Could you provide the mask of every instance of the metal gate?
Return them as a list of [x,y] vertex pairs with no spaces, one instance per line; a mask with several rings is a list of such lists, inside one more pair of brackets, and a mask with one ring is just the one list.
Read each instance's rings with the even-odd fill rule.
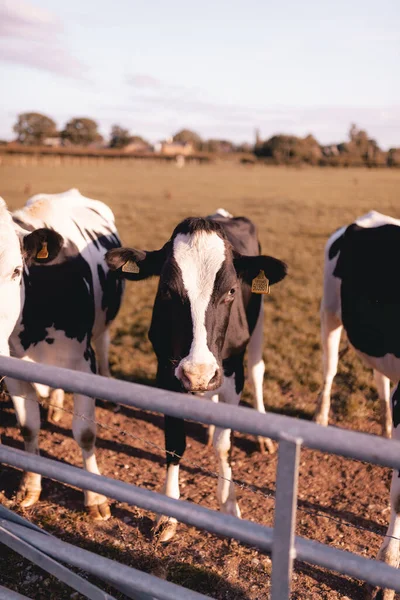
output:
[[[400,470],[400,442],[331,427],[325,428],[306,421],[275,414],[262,415],[252,409],[216,404],[191,396],[189,403],[187,395],[50,366],[35,364],[13,358],[0,357],[0,372],[4,375],[30,382],[41,383],[70,392],[75,392],[121,404],[208,424],[212,424],[244,433],[272,438],[279,442],[274,528],[244,520],[103,476],[93,474],[76,467],[14,449],[0,444],[0,463],[35,472],[58,481],[103,494],[111,498],[155,512],[173,517],[186,524],[237,540],[264,551],[272,552],[272,577],[271,600],[284,600],[289,599],[293,558],[368,582],[373,585],[400,591],[400,571],[374,559],[369,559],[310,540],[295,536],[298,466],[302,446]],[[107,559],[57,539],[8,510],[0,507],[0,541],[57,577],[87,597],[95,599],[111,599],[110,595],[80,577],[59,562],[81,568],[107,582],[130,598],[141,600],[201,600],[209,597]],[[23,598],[23,596],[0,587],[0,598]]]

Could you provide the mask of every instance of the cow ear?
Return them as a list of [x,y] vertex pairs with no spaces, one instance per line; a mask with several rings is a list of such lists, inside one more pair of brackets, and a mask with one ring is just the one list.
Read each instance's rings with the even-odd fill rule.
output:
[[165,260],[165,245],[162,249],[148,252],[141,250],[126,248],[115,248],[108,251],[105,256],[106,262],[110,270],[115,271],[122,277],[134,281],[146,279],[152,276],[159,276]]
[[63,237],[54,230],[46,228],[40,228],[27,235],[24,236],[22,241],[24,257],[28,265],[32,263],[41,264],[45,264],[54,260],[58,255],[64,243]]
[[272,285],[284,279],[287,273],[287,265],[283,262],[273,257],[261,255],[257,256],[251,256],[237,255],[234,259],[234,265],[238,275],[240,278],[251,286],[253,281],[260,273],[260,271],[264,271],[266,277],[268,278],[270,285]]

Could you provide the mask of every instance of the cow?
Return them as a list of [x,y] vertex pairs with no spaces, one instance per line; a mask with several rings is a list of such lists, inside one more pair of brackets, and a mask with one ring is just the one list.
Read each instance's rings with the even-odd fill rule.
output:
[[[0,207],[0,355],[11,355],[24,360],[73,369],[84,372],[109,375],[108,353],[109,343],[108,327],[119,311],[123,290],[123,282],[110,272],[104,260],[105,251],[121,246],[112,211],[102,202],[84,197],[75,188],[61,194],[38,194],[29,199],[24,208],[10,215],[3,200]],[[37,394],[43,398],[49,397],[55,412],[53,416],[57,421],[63,401],[64,391],[8,378],[7,386],[13,402],[26,451],[39,454],[38,437],[40,426],[40,416]],[[84,395],[74,394],[73,436],[81,448],[84,468],[90,472],[99,474],[95,453],[95,400]],[[23,477],[18,495],[21,507],[32,506],[41,496],[41,475],[28,472]],[[98,520],[110,518],[110,510],[105,496],[85,490],[85,506],[91,518]]]
[[[323,426],[328,426],[331,397],[331,390],[334,378],[337,372],[340,340],[343,327],[341,300],[341,280],[336,271],[339,256],[343,238],[348,228],[342,227],[333,233],[326,244],[325,251],[323,292],[320,311],[321,319],[321,336],[323,355],[323,387],[318,399],[318,405],[314,417],[314,421]],[[390,379],[377,367],[373,367],[374,378],[381,406],[381,430],[384,437],[391,438],[392,422],[390,403]],[[371,228],[379,227],[383,224],[396,224],[395,220],[373,211],[356,220],[352,226]],[[372,287],[376,284],[371,282]]]
[[[263,323],[261,295],[252,293],[252,281],[263,272],[271,285],[278,283],[286,276],[286,264],[276,258],[261,255],[255,225],[245,217],[232,218],[222,211],[212,216],[188,218],[178,224],[169,240],[160,250],[154,251],[120,248],[107,251],[106,260],[109,267],[127,279],[136,281],[159,275],[159,283],[153,309],[149,335],[158,362],[156,386],[172,391],[210,396],[218,395],[220,401],[232,405],[238,405],[244,384],[244,353],[253,335],[259,345]],[[240,517],[240,510],[236,498],[230,462],[231,446],[231,430],[216,427],[213,440],[219,463],[217,495],[221,511]],[[163,491],[168,497],[179,498],[179,464],[186,447],[184,420],[166,415],[164,425],[167,471]],[[157,523],[160,542],[167,542],[176,532],[177,520],[160,516]],[[253,375],[262,375],[264,366],[254,364]]]
[[[374,370],[384,410],[383,428],[386,435],[390,434],[390,417],[393,427],[393,438],[400,441],[400,280],[396,271],[396,259],[400,251],[400,220],[372,211],[339,230],[329,240],[326,249],[324,292],[322,306],[324,346],[326,355],[325,370],[324,395],[316,419],[326,420],[329,407],[329,391],[336,368],[341,327],[345,329],[349,342],[366,364]],[[387,534],[378,554],[378,559],[396,568],[399,562],[400,512],[400,480],[398,471],[393,471],[391,487],[391,516]],[[394,591],[385,590],[378,596],[385,600],[393,600]],[[390,380],[394,383],[390,411],[389,394]]]

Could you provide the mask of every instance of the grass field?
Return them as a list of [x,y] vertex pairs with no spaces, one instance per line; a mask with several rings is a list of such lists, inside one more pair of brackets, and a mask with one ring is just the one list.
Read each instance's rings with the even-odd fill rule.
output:
[[[222,165],[190,165],[178,170],[174,165],[138,164],[133,165],[38,167],[0,167],[0,193],[12,210],[23,205],[29,195],[40,192],[60,192],[75,186],[85,195],[104,201],[113,209],[123,244],[150,250],[159,248],[169,237],[175,225],[186,216],[207,215],[221,206],[236,215],[247,215],[257,224],[263,251],[287,261],[290,273],[283,283],[275,287],[267,301],[265,320],[265,402],[267,409],[307,419],[312,417],[321,383],[319,321],[324,244],[332,231],[372,209],[400,218],[400,170],[325,169]],[[133,549],[142,568],[153,570],[154,556],[159,557],[168,578],[220,598],[267,599],[269,566],[258,553],[218,540],[221,556],[239,557],[234,576],[212,556],[212,537],[187,528],[181,538],[162,551],[158,549],[147,562],[143,556],[151,556],[152,543],[136,522],[142,518],[137,510],[132,519],[137,526],[142,554]],[[363,466],[331,456],[321,463],[317,453],[305,451],[299,499],[325,509],[352,515],[350,521],[384,531],[387,515],[388,470]],[[147,336],[156,285],[155,280],[128,285],[122,310],[112,328],[111,364],[115,377],[152,384],[155,374],[155,362]],[[378,402],[371,374],[350,351],[343,358],[333,389],[332,424],[378,434]],[[359,586],[342,577],[329,577],[322,570],[298,567],[293,597],[303,600],[322,598],[361,598]],[[380,538],[356,533],[339,526],[324,526],[318,518],[299,519],[298,533],[373,557],[380,543]],[[254,442],[239,439],[234,476],[249,482],[274,488],[275,458],[256,455]],[[271,524],[273,503],[265,512],[260,499],[242,498],[245,516]],[[48,523],[58,534],[62,533],[51,517],[53,500],[48,490],[43,510],[33,509],[29,515],[39,524]],[[192,540],[210,540],[197,573],[188,567],[195,563],[190,551]],[[74,503],[78,495],[73,492],[67,530],[69,538],[79,544],[79,519],[74,525]],[[52,445],[52,435],[64,439],[66,430],[56,432],[47,426],[43,438],[50,456],[59,456]],[[160,489],[163,470],[161,458],[151,469],[151,489]],[[19,439],[10,409],[6,408],[6,434],[12,443]],[[148,481],[141,471],[140,458],[134,458],[136,475],[124,478],[146,485]],[[101,414],[111,422],[120,423],[128,414],[119,415],[103,410]],[[100,463],[109,461],[112,447],[99,445]],[[0,485],[11,495],[10,469],[1,476]],[[72,447],[63,457],[79,463],[78,453]],[[160,422],[154,421],[158,443],[163,444]],[[201,436],[194,430],[193,450],[201,447]],[[196,495],[195,502],[205,498],[200,489],[204,477],[200,477]],[[36,598],[68,598],[59,591]],[[365,485],[373,487],[365,509]],[[129,563],[129,553],[121,551],[120,559]],[[119,440],[111,437],[117,452]],[[224,587],[222,581],[230,581],[231,588]],[[57,494],[67,493],[59,485]],[[105,474],[115,472],[103,466]]]

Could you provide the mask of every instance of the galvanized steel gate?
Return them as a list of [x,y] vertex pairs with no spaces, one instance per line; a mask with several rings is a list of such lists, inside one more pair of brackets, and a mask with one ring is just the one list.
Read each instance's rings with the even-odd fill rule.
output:
[[[252,409],[215,404],[201,399],[158,389],[64,369],[31,363],[13,358],[0,357],[0,374],[18,379],[40,383],[125,405],[228,428],[244,433],[272,438],[279,442],[274,529],[227,515],[184,501],[178,500],[126,483],[90,473],[75,467],[8,447],[0,444],[0,463],[39,473],[52,479],[103,494],[119,501],[173,517],[186,524],[237,540],[265,551],[272,552],[271,600],[284,600],[289,599],[293,558],[339,572],[375,585],[400,591],[400,571],[381,562],[295,536],[298,466],[302,446],[400,470],[400,443],[369,435],[332,428],[324,428],[313,423],[276,414],[261,415]],[[57,539],[0,505],[0,541],[92,600],[114,598],[65,567],[63,563],[82,569],[106,582],[129,597],[139,600],[206,600],[206,596],[110,560]],[[0,598],[18,599],[25,597],[0,586]]]

